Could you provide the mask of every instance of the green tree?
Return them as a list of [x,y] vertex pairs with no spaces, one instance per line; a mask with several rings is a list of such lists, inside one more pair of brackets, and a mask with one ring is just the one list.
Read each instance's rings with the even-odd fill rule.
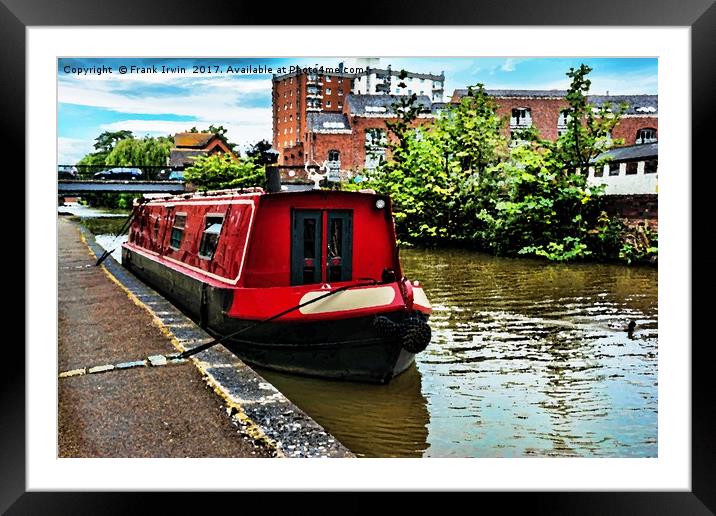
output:
[[[619,121],[625,107],[614,110],[609,104],[598,108],[588,102],[589,81],[586,77],[592,69],[582,64],[577,70],[572,68],[567,74],[571,82],[566,98],[569,104],[567,131],[554,142],[541,139],[535,130],[527,130],[516,137],[526,142],[513,147],[510,158],[498,166],[501,184],[490,204],[481,210],[477,217],[485,224],[477,236],[485,246],[500,254],[530,254],[560,261],[584,258],[594,255],[593,235],[600,233],[600,214],[598,198],[604,188],[587,184],[587,170],[597,156],[617,142],[611,140],[610,133]],[[602,248],[609,243],[604,240],[598,243]]]
[[246,158],[239,161],[234,160],[227,154],[216,154],[208,157],[204,156],[197,158],[192,166],[186,169],[184,175],[186,181],[194,185],[201,190],[232,188],[244,188],[256,186],[263,187],[265,183],[265,167],[257,163],[254,158]]
[[254,159],[259,164],[266,165],[275,163],[278,157],[278,153],[272,150],[272,144],[265,139],[257,142],[249,147],[249,148],[246,152],[247,157]]
[[109,154],[117,143],[120,141],[133,138],[132,132],[128,130],[121,130],[112,132],[107,131],[100,134],[95,140],[94,148],[99,152],[103,152]]
[[165,166],[171,150],[173,146],[173,140],[168,137],[145,137],[140,139],[130,138],[119,141],[105,159],[105,165],[135,166],[139,167],[144,166]]

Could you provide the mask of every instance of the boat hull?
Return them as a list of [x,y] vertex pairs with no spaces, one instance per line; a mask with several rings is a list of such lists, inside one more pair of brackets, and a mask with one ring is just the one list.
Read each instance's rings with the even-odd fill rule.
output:
[[[413,363],[415,355],[402,347],[398,337],[382,336],[374,324],[374,315],[338,319],[282,322],[276,321],[257,325],[257,321],[234,318],[226,315],[235,295],[240,295],[240,290],[213,287],[200,280],[181,273],[141,254],[124,247],[122,251],[122,264],[146,283],[166,297],[214,336],[236,335],[222,344],[248,363],[283,372],[341,380],[377,383],[386,383],[405,370]],[[398,323],[406,316],[404,310],[379,314]]]

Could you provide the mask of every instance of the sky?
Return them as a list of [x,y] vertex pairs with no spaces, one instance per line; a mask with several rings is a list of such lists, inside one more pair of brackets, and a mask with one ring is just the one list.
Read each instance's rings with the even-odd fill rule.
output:
[[[361,66],[356,58],[258,58],[254,59],[200,58],[63,58],[58,60],[58,164],[72,164],[93,150],[94,139],[103,131],[130,130],[136,137],[170,135],[196,127],[200,130],[212,125],[224,125],[230,141],[238,143],[241,149],[262,139],[272,140],[271,93],[271,77],[280,67],[299,66],[319,66],[336,67],[342,62],[346,67]],[[488,89],[567,89],[569,81],[565,74],[569,69],[584,63],[591,67],[591,94],[657,94],[657,58],[392,58],[388,57],[370,65],[423,73],[445,73],[445,95],[447,100],[455,89],[481,83]],[[156,66],[157,73],[133,72],[131,67],[147,67]],[[244,69],[247,67],[270,67],[271,71]],[[121,75],[119,68],[126,65],[128,72]],[[113,73],[97,73],[110,67]]]

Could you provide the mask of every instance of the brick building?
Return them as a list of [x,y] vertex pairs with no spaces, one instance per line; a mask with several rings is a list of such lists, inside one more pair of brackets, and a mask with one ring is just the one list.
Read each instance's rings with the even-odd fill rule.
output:
[[[535,127],[543,138],[554,140],[566,129],[567,119],[564,111],[568,106],[565,90],[486,90],[486,92],[496,100],[498,114],[509,118],[509,123],[505,130],[508,137],[518,131],[531,126]],[[651,143],[657,141],[658,119],[658,97],[654,95],[594,95],[588,97],[588,101],[598,107],[606,103],[617,106],[624,101],[629,107],[619,123],[612,132],[612,139],[624,139],[624,145]],[[461,98],[467,94],[467,89],[456,89],[452,95],[451,104],[459,103]]]
[[[396,95],[417,93],[424,111],[418,122],[433,117],[433,112],[441,103],[433,104],[433,100],[443,100],[444,74],[437,75],[407,72],[402,79],[400,71],[367,67],[360,74],[338,73],[324,74],[299,72],[273,77],[272,84],[273,147],[280,152],[278,163],[284,165],[322,164],[327,161],[339,163],[342,170],[358,170],[366,166],[370,168],[384,156],[385,120],[392,117],[390,106],[396,99]],[[369,147],[366,158],[366,143],[374,149],[372,153]]]
[[[422,124],[434,118],[445,105],[441,102],[444,85],[444,74],[437,75],[408,72],[401,79],[399,70],[366,67],[360,74],[337,73],[327,74],[297,72],[272,78],[273,147],[279,151],[278,165],[300,165],[333,166],[345,172],[373,168],[386,158],[387,132],[385,122],[394,117],[392,105],[400,95],[417,94],[422,111],[415,125]],[[509,137],[519,130],[534,126],[543,138],[556,139],[567,127],[565,90],[486,90],[496,100],[499,114],[510,120],[504,132]],[[615,106],[625,101],[630,107],[612,132],[612,137],[624,139],[624,146],[657,141],[658,119],[658,99],[656,95],[594,95],[588,101],[598,106],[611,101]],[[464,89],[454,90],[450,103],[456,104],[468,91]]]

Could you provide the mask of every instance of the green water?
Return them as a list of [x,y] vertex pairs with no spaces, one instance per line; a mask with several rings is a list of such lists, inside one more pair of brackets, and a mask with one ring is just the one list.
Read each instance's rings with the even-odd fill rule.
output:
[[[523,457],[528,456],[657,457],[657,269],[594,264],[555,265],[533,260],[496,258],[475,252],[450,250],[403,250],[400,254],[406,275],[423,283],[435,310],[431,319],[433,339],[427,350],[417,356],[416,365],[386,386],[345,383],[291,376],[261,369],[260,373],[358,455],[372,457]],[[638,324],[632,336],[624,330],[631,319]]]

